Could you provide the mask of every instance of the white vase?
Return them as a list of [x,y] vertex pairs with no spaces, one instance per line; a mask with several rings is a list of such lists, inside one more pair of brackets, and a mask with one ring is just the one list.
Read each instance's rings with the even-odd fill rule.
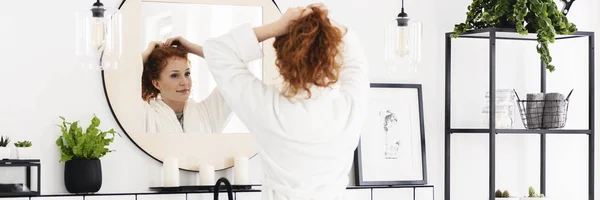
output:
[[550,198],[546,197],[521,197],[520,200],[550,200]]
[[22,159],[20,160],[29,159],[34,159],[35,155],[33,148],[29,147],[17,147],[16,149],[17,155],[17,159]]
[[8,147],[0,147],[0,160],[3,159],[10,159],[11,153],[11,149]]
[[495,197],[495,200],[520,200],[519,197]]

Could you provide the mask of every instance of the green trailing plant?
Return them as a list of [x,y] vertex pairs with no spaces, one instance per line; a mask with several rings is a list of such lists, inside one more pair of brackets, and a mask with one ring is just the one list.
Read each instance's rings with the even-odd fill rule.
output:
[[477,29],[493,27],[510,28],[516,28],[517,32],[523,35],[530,33],[536,33],[538,44],[536,48],[541,60],[545,63],[547,69],[552,73],[556,68],[551,64],[552,58],[548,47],[549,43],[554,43],[556,35],[567,35],[575,33],[577,30],[576,25],[568,21],[567,17],[559,10],[556,4],[553,0],[474,0],[467,8],[466,19],[464,23],[456,24],[452,36],[455,38],[467,31]]
[[25,140],[26,141],[19,141],[15,143],[14,142],[15,147],[31,147],[32,145],[33,144],[29,141]]
[[533,198],[542,198],[545,196],[542,194],[536,194],[536,193],[535,189],[531,186],[529,188],[529,193],[528,197]]
[[7,147],[10,142],[10,138],[8,137],[0,136],[0,147]]
[[[56,140],[56,144],[60,147],[61,153],[61,157],[60,162],[65,162],[74,159],[84,159],[88,160],[101,158],[108,153],[114,151],[107,148],[114,140],[115,134],[120,135],[112,129],[107,131],[103,131],[98,128],[100,121],[95,114],[90,124],[85,131],[79,126],[79,121],[71,122],[67,122],[64,117],[60,116],[62,120],[62,124],[58,125],[61,129],[62,135]],[[109,135],[113,137],[106,137]]]

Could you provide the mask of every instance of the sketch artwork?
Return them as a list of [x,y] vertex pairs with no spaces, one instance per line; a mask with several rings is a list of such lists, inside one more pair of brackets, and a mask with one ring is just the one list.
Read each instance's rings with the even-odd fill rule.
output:
[[390,110],[385,110],[387,111],[381,111],[379,115],[383,117],[383,128],[385,132],[385,144],[384,142],[385,151],[384,158],[387,159],[398,159],[398,152],[400,148],[401,140],[390,140],[389,133],[389,128],[393,126],[393,124],[397,124],[397,118],[395,114]]

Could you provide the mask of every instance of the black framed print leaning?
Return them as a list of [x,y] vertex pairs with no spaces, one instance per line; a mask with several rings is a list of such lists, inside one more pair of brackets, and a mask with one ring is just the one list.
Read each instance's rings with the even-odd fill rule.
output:
[[355,173],[356,185],[360,186],[369,185],[414,185],[427,184],[426,159],[422,91],[420,84],[401,84],[371,83],[369,104],[366,120],[362,130],[360,141],[355,154]]

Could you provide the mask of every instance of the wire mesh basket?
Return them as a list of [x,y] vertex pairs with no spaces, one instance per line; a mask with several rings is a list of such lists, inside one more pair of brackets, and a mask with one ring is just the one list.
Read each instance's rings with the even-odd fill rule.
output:
[[[515,90],[520,114],[523,124],[526,129],[554,129],[563,128],[566,124],[569,102],[569,98],[573,91],[572,89],[565,99],[562,94],[555,93],[537,94],[530,94],[526,100],[521,100]],[[541,95],[541,98],[535,98],[535,95]]]

